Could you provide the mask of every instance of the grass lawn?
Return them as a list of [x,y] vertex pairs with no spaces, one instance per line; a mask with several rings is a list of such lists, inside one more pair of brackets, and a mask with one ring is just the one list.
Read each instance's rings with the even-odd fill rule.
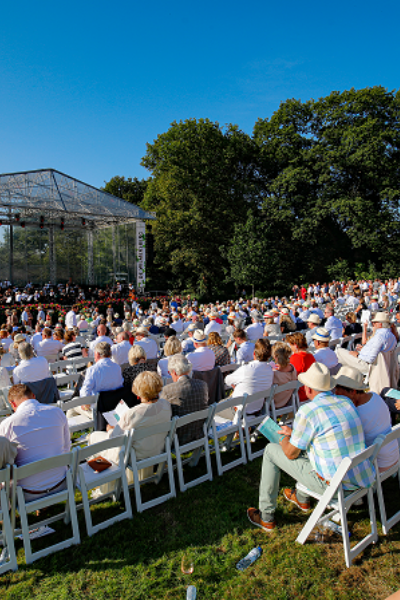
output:
[[[380,541],[357,558],[350,570],[345,567],[341,538],[332,535],[326,544],[307,543],[304,547],[294,542],[307,516],[280,497],[277,514],[278,528],[269,535],[251,525],[246,518],[246,507],[258,505],[258,488],[261,464],[260,458],[252,463],[242,466],[182,494],[178,490],[177,498],[113,526],[89,538],[86,533],[82,510],[79,514],[81,544],[38,561],[29,566],[25,565],[22,542],[17,542],[19,570],[0,575],[0,596],[2,600],[44,599],[71,600],[83,598],[90,600],[117,599],[185,599],[187,585],[192,582],[197,588],[198,599],[241,600],[272,599],[276,600],[303,599],[383,599],[400,587],[400,526],[395,527],[387,537],[380,536]],[[369,524],[366,508],[356,507],[349,516],[353,541]],[[256,545],[262,545],[263,556],[242,574],[234,565]],[[399,502],[399,486],[391,479],[384,491],[395,507]],[[194,574],[185,576],[181,571],[181,560],[186,553],[193,557]],[[102,520],[117,507],[103,502],[92,509]],[[161,491],[150,483],[144,491],[145,498]],[[49,537],[34,542],[34,550],[48,543]],[[281,486],[292,486],[291,478],[283,476]],[[61,522],[56,535],[62,537],[65,527]]]

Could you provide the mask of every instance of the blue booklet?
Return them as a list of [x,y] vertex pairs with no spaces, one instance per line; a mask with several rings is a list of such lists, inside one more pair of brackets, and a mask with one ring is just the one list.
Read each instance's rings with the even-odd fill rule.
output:
[[385,395],[388,397],[398,400],[400,400],[400,390],[398,390],[391,388]]
[[281,426],[277,424],[274,420],[267,416],[258,427],[258,431],[267,438],[270,442],[274,443],[278,443],[286,436],[276,433],[281,430]]

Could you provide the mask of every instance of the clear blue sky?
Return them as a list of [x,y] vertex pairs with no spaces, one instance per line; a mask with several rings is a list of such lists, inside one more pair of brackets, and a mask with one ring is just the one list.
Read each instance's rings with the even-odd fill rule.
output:
[[390,90],[400,88],[399,31],[400,2],[338,1],[334,3],[311,0],[300,2],[236,1],[168,2],[108,1],[28,2],[2,2],[0,46],[0,173],[52,167],[98,187],[115,175],[147,177],[149,173],[139,165],[147,144],[167,129],[172,121],[190,118],[208,118],[221,124],[234,123],[251,135],[256,118],[269,117],[287,97],[305,100],[328,95],[331,91],[382,85]]

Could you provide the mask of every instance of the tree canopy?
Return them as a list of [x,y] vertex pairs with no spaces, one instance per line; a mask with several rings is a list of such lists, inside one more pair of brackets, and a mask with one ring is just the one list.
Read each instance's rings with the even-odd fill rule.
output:
[[151,178],[141,182],[115,176],[104,189],[127,199],[142,194],[141,200],[130,200],[158,213],[154,226],[156,263],[151,277],[168,281],[169,287],[186,288],[208,293],[222,291],[230,284],[238,286],[255,286],[269,292],[289,290],[294,282],[332,279],[345,272],[352,274],[374,271],[383,275],[396,274],[400,240],[400,93],[379,87],[330,93],[327,97],[305,102],[290,99],[282,103],[270,119],[258,119],[251,137],[231,124],[224,127],[205,119],[175,122],[148,147],[141,164],[149,170]]

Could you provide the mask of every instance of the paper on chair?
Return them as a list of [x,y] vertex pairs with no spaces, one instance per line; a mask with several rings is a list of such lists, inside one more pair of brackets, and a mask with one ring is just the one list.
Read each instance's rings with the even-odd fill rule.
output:
[[[29,539],[31,540],[39,538],[50,534],[55,532],[56,531],[48,526],[41,526],[41,527],[29,531]],[[23,540],[23,535],[18,535],[17,537],[18,539]]]
[[400,399],[400,390],[397,390],[392,388],[387,392],[386,392],[385,396],[398,400]]
[[109,424],[113,427],[118,424],[122,416],[130,409],[122,399],[114,410],[103,413],[103,416]]

